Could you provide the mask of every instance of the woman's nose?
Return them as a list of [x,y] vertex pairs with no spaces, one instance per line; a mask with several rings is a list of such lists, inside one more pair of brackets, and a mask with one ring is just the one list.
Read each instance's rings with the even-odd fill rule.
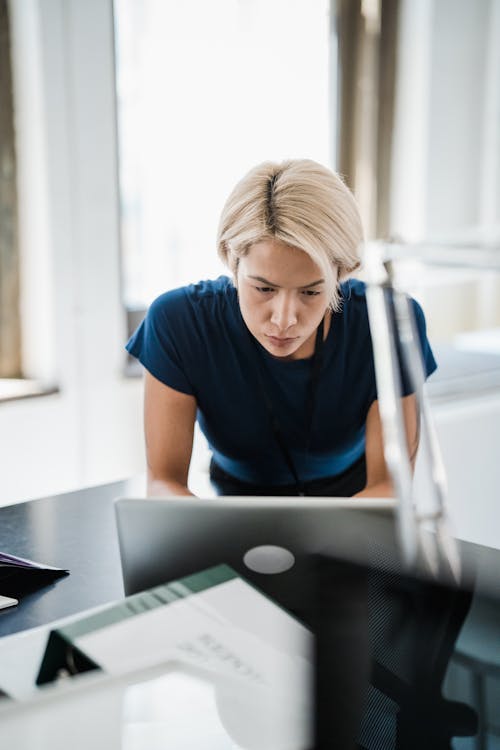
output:
[[297,323],[297,314],[294,300],[290,296],[277,294],[273,302],[273,307],[271,317],[271,321],[280,331],[284,331]]

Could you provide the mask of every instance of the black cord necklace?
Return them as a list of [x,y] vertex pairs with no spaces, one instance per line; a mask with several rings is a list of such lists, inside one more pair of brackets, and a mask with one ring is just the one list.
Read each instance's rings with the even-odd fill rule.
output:
[[[247,327],[247,330],[257,355],[255,363],[259,386],[275,439],[281,451],[282,455],[293,478],[299,495],[305,496],[305,484],[300,478],[287,445],[269,394],[265,387],[256,340]],[[315,346],[312,361],[311,374],[308,393],[308,402],[306,412],[306,454],[309,451],[314,419],[318,387],[323,361],[324,317],[316,330]]]

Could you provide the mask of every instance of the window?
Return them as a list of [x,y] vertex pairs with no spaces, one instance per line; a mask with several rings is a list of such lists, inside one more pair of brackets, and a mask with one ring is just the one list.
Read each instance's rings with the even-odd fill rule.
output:
[[47,230],[47,166],[44,149],[45,123],[43,68],[40,51],[42,9],[31,3],[10,3],[0,0],[0,268],[0,401],[55,392],[54,373],[50,246]]
[[19,259],[17,237],[17,175],[14,130],[12,79],[10,52],[10,35],[8,11],[6,0],[0,0],[0,378],[19,378],[21,374],[21,348],[19,298]]
[[250,168],[263,160],[302,156],[330,163],[329,88],[329,23],[328,0],[218,0],[213,4],[203,0],[115,0],[115,11],[124,304],[128,310],[143,310],[155,296],[167,289],[225,272],[217,259],[215,243],[218,218],[224,202],[233,185]]

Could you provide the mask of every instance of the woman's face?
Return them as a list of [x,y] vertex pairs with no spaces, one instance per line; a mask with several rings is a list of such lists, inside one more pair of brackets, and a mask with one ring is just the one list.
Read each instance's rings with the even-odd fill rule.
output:
[[324,278],[319,268],[305,252],[289,246],[277,240],[266,240],[253,245],[248,252],[239,262],[237,272],[237,284],[240,308],[245,323],[252,334],[269,353],[282,359],[300,359],[313,356],[316,330],[327,310],[329,302]]

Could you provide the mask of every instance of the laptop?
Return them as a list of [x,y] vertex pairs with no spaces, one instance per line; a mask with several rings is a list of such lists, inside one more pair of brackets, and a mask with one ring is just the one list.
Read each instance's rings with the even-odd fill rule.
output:
[[228,564],[241,576],[279,604],[306,621],[307,595],[311,555],[326,555],[369,565],[374,558],[396,559],[395,499],[374,498],[228,497],[203,499],[197,498],[123,498],[115,502],[116,517],[125,594],[129,595],[222,563]]
[[477,731],[478,717],[467,701],[458,701],[442,696],[442,685],[459,633],[468,613],[474,592],[403,568],[397,540],[396,503],[393,499],[244,497],[219,498],[119,499],[115,505],[125,590],[129,594],[224,563],[315,632],[315,736],[331,747],[359,746],[370,750],[381,747],[411,749],[442,746],[434,743],[453,736],[472,736]]

